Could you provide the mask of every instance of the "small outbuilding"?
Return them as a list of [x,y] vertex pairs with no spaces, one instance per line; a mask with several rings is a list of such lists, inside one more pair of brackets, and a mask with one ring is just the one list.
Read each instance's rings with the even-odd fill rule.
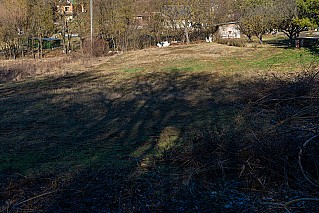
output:
[[238,23],[236,22],[228,22],[226,23],[222,23],[217,25],[218,29],[217,31],[217,35],[219,38],[226,39],[236,39],[241,37],[241,35]]

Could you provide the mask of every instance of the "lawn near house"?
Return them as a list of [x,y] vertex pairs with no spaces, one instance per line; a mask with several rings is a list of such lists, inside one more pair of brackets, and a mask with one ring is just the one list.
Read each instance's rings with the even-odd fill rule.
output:
[[[240,48],[214,44],[201,44],[173,46],[166,48],[153,48],[124,53],[106,58],[92,59],[90,66],[80,61],[73,66],[63,65],[56,71],[19,81],[7,82],[0,84],[0,193],[0,207],[2,211],[18,212],[26,210],[50,212],[147,212],[151,211],[170,212],[277,211],[285,206],[275,205],[299,197],[315,197],[319,195],[304,178],[299,170],[297,159],[300,147],[318,125],[318,85],[312,68],[319,62],[318,56],[305,49],[290,49],[267,45],[255,48]],[[317,207],[316,203],[310,202],[298,207],[311,211]],[[304,159],[314,158],[313,163],[318,161],[315,146]],[[316,80],[309,82],[304,75],[304,71]],[[308,130],[299,132],[291,130],[299,127]],[[309,172],[310,177],[317,179],[315,172]],[[304,169],[313,169],[318,164],[310,165]],[[4,62],[3,67],[9,67],[9,62]],[[297,88],[303,100],[298,99]],[[275,204],[263,204],[270,201]]]

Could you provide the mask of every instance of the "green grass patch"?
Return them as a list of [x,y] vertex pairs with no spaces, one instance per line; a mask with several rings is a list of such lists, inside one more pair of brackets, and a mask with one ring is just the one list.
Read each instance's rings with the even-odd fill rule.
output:
[[144,70],[143,68],[126,68],[122,69],[123,72],[128,73],[133,73],[140,72]]
[[170,63],[170,65],[166,66],[165,66],[161,69],[162,71],[175,72],[198,72],[212,69],[211,64],[209,61],[196,60],[196,59],[189,58],[187,59],[181,60],[177,60]]
[[239,55],[225,56],[216,60],[212,62],[214,66],[219,68],[224,71],[228,72],[230,71],[235,72],[264,71],[262,72],[273,71],[283,71],[281,72],[296,70],[301,70],[311,65],[319,62],[319,57],[314,55],[306,49],[292,49],[288,48],[286,49],[282,48],[264,47],[265,48],[251,49],[247,49],[247,54]]

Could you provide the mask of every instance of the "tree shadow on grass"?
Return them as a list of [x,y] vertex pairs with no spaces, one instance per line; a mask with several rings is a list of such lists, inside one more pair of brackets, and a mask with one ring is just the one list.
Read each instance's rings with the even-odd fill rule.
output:
[[[289,39],[278,39],[276,40],[269,40],[265,41],[265,43],[275,47],[287,49],[294,49],[296,48],[295,41],[295,39],[291,45]],[[308,42],[303,48],[310,52],[312,54],[316,56],[318,56],[319,54],[319,46],[318,42]]]
[[293,47],[290,43],[289,39],[271,39],[273,40],[268,40],[264,41],[265,43],[275,47],[284,48],[293,48],[294,46],[293,44]]
[[319,44],[315,44],[317,45],[310,47],[306,47],[307,50],[311,53],[316,56],[319,56]]
[[[175,72],[131,73],[119,81],[120,73],[103,74],[99,72],[84,73],[53,79],[43,79],[30,82],[6,85],[0,88],[0,112],[3,116],[0,122],[3,130],[0,134],[0,154],[1,188],[6,189],[0,194],[2,209],[14,212],[26,209],[51,212],[138,212],[161,211],[169,212],[184,211],[223,211],[229,200],[220,181],[227,181],[241,174],[257,179],[264,176],[251,177],[247,171],[242,169],[243,165],[260,167],[253,156],[257,154],[257,148],[251,149],[246,148],[258,145],[251,142],[250,130],[253,132],[262,129],[243,114],[246,105],[262,94],[254,91],[272,84],[267,82],[238,82],[235,77],[227,77],[216,74],[180,72]],[[240,210],[247,209],[247,205],[233,204],[233,208]]]

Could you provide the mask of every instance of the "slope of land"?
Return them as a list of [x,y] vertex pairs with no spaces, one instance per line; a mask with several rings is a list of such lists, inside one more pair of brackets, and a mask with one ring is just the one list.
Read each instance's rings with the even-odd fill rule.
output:
[[[241,48],[203,43],[150,49],[122,53],[111,57],[77,61],[47,66],[45,71],[20,81],[5,80],[0,86],[0,209],[4,212],[40,211],[51,212],[241,212],[279,211],[291,209],[313,211],[316,207],[315,202],[294,200],[307,197],[312,199],[319,196],[313,185],[317,185],[318,147],[311,144],[311,149],[303,148],[302,163],[298,158],[302,145],[310,138],[316,139],[318,124],[318,88],[316,64],[319,58],[307,49],[288,49],[266,45],[260,48]],[[10,67],[9,62],[3,62],[2,67]],[[306,164],[301,171],[299,163]]]

